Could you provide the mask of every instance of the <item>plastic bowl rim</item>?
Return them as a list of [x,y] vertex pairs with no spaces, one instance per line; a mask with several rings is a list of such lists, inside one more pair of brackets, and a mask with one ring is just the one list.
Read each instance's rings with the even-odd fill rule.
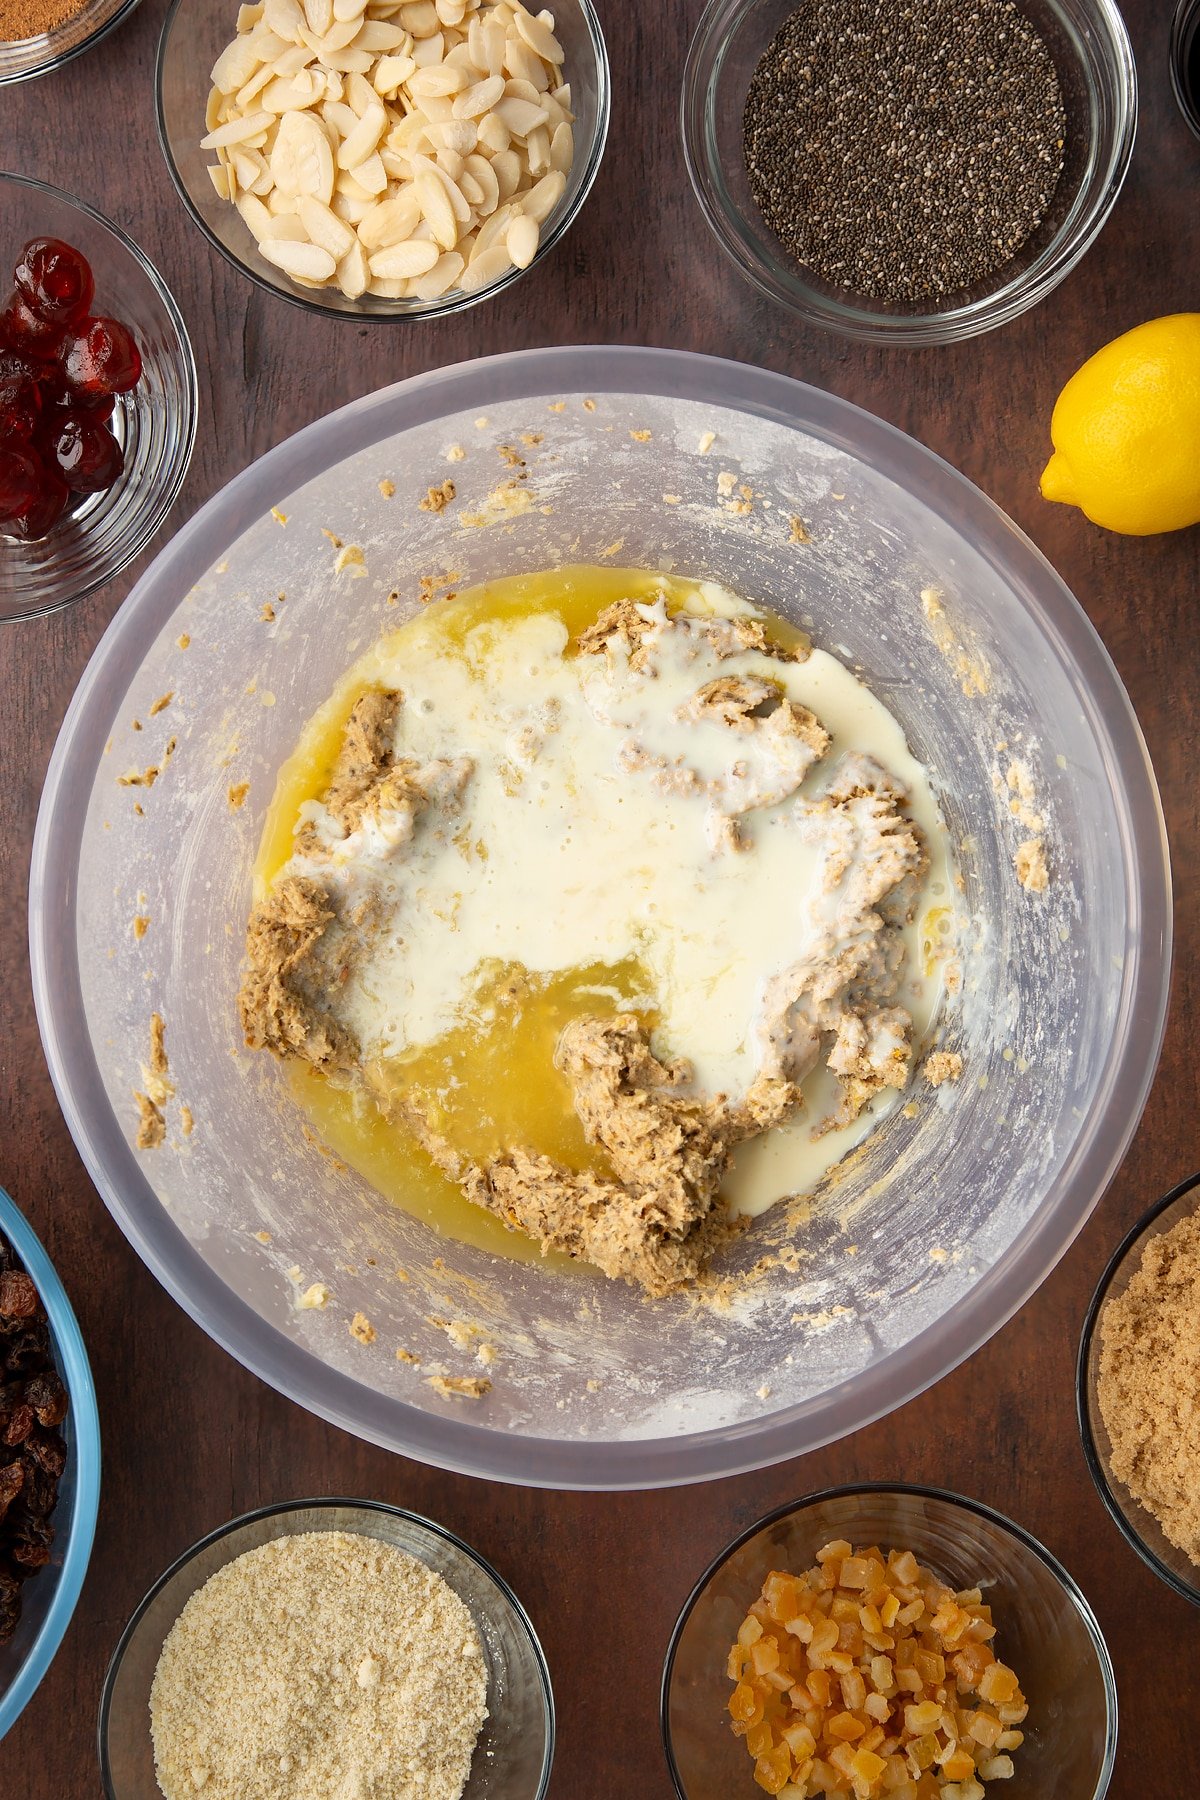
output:
[[94,1540],[100,1492],[101,1452],[99,1413],[93,1377],[79,1324],[58,1273],[40,1240],[8,1192],[0,1186],[0,1227],[36,1286],[50,1321],[52,1339],[61,1357],[74,1426],[75,1494],[64,1554],[53,1599],[15,1679],[0,1696],[0,1739],[6,1735],[34,1694],[61,1645],[81,1593]]
[[[12,85],[42,77],[65,65],[93,47],[119,25],[141,4],[141,0],[123,0],[114,12],[78,43],[65,49],[52,52],[44,60],[25,69],[0,74],[0,87]],[[46,36],[53,38],[53,31]]]
[[660,1730],[668,1769],[678,1800],[689,1800],[674,1758],[669,1722],[670,1685],[682,1632],[704,1591],[726,1563],[758,1533],[806,1508],[833,1500],[871,1496],[895,1496],[932,1500],[982,1519],[1019,1543],[1046,1566],[1079,1614],[1095,1649],[1105,1695],[1106,1727],[1105,1753],[1092,1800],[1103,1800],[1112,1779],[1118,1737],[1119,1705],[1115,1672],[1104,1634],[1088,1599],[1064,1565],[1032,1533],[1005,1514],[987,1504],[949,1490],[923,1484],[863,1482],[831,1486],[779,1505],[750,1525],[720,1551],[694,1585],[680,1611],[669,1642],[660,1685]]
[[262,1521],[301,1511],[346,1509],[404,1519],[454,1546],[487,1575],[499,1589],[529,1641],[538,1671],[546,1719],[546,1745],[535,1800],[545,1800],[556,1747],[556,1710],[547,1657],[526,1609],[508,1582],[480,1552],[447,1527],[412,1510],[384,1501],[337,1495],[324,1495],[262,1505],[215,1527],[179,1554],[149,1587],[131,1615],[110,1658],[103,1680],[97,1720],[97,1743],[100,1771],[106,1800],[123,1800],[112,1783],[108,1757],[108,1728],[113,1688],[130,1644],[147,1610],[167,1584],[200,1554],[234,1532]]
[[[1026,567],[1036,567],[1044,592],[1024,597],[1053,643],[1052,617],[1065,610],[1086,633],[1072,662],[1085,683],[1084,661],[1109,684],[1104,709],[1083,693],[1104,744],[1120,729],[1139,764],[1125,779],[1128,832],[1126,871],[1137,862],[1137,907],[1156,913],[1151,941],[1125,960],[1120,1015],[1130,1023],[1124,1041],[1115,1034],[1106,1069],[1107,1090],[1126,1069],[1120,1123],[1100,1160],[1094,1139],[1074,1147],[1064,1166],[1077,1184],[1080,1158],[1095,1165],[1067,1220],[1061,1198],[1048,1221],[1043,1207],[1028,1220],[1003,1256],[963,1298],[888,1358],[854,1378],[857,1403],[853,1426],[841,1425],[845,1402],[839,1386],[734,1432],[718,1427],[681,1438],[580,1441],[520,1436],[520,1456],[504,1456],[508,1435],[393,1400],[386,1404],[387,1419],[403,1418],[405,1436],[380,1422],[361,1383],[332,1369],[264,1321],[214,1274],[160,1207],[120,1134],[129,1169],[123,1182],[105,1165],[66,1076],[81,1057],[85,1077],[100,1082],[94,1053],[62,1033],[50,989],[67,977],[79,993],[77,946],[48,941],[49,911],[41,897],[73,894],[76,872],[52,827],[58,793],[75,772],[68,758],[76,732],[92,723],[94,675],[128,634],[127,623],[152,597],[151,584],[164,564],[173,569],[198,544],[206,567],[229,545],[223,518],[231,488],[257,471],[263,511],[290,491],[308,445],[340,422],[390,411],[398,394],[413,403],[411,416],[380,429],[379,438],[459,410],[565,388],[553,379],[557,363],[578,355],[577,346],[543,348],[448,365],[380,390],[312,423],[258,459],[195,513],[168,542],[110,623],[76,688],[50,761],[36,824],[30,886],[30,955],[35,1004],[48,1066],[69,1129],[90,1174],[118,1224],[157,1279],[205,1332],[257,1376],[316,1415],[373,1443],[454,1472],[537,1487],[619,1491],[674,1486],[744,1473],[797,1455],[794,1427],[817,1413],[822,1422],[805,1447],[809,1451],[875,1421],[945,1376],[1007,1322],[1046,1278],[1090,1216],[1127,1150],[1149,1094],[1165,1030],[1172,932],[1170,863],[1161,802],[1140,726],[1111,658],[1080,605],[1037,547],[980,489],[925,446],[854,404],[771,371],[685,351],[587,345],[591,392],[700,397],[699,378],[710,371],[736,370],[741,390],[712,404],[795,426],[796,394],[834,420],[798,427],[865,459],[864,438],[907,450],[930,469],[950,476],[958,495],[1004,532]],[[175,610],[162,600],[139,645]],[[850,422],[860,434],[849,449],[834,427]],[[516,394],[503,376],[536,369]],[[96,745],[103,746],[114,709],[105,710]],[[144,1204],[135,1214],[126,1196],[136,1188]],[[325,1393],[314,1399],[308,1381],[310,1370]],[[376,441],[358,429],[354,450]],[[423,402],[447,398],[452,402],[422,412]],[[953,1350],[932,1349],[951,1334]],[[664,371],[652,381],[647,362]],[[479,394],[492,378],[500,388]]]
[[[1117,82],[1121,97],[1102,189],[1086,219],[1067,233],[1061,229],[1043,254],[1056,250],[1033,281],[1018,275],[977,301],[942,311],[903,315],[874,314],[811,289],[806,299],[782,294],[742,245],[730,221],[744,222],[739,209],[728,210],[714,195],[705,126],[709,101],[735,19],[750,10],[753,0],[709,0],[688,44],[679,107],[679,123],[685,162],[693,195],[723,254],[758,293],[783,310],[820,329],[863,342],[909,347],[962,342],[1013,321],[1045,299],[1074,269],[1092,247],[1120,196],[1133,157],[1139,117],[1137,66],[1124,17],[1114,0],[1088,0],[1104,28],[1118,73]],[[715,55],[707,78],[702,79],[702,62],[715,42]],[[731,14],[727,31],[718,37],[717,25],[726,13]]]
[[144,250],[116,223],[85,200],[45,180],[0,167],[0,188],[8,181],[46,194],[88,217],[116,240],[146,277],[170,319],[180,360],[185,408],[180,442],[184,445],[177,468],[139,532],[124,545],[110,568],[84,579],[75,591],[7,616],[0,615],[0,627],[50,615],[81,602],[112,582],[155,538],[175,504],[189,468],[197,436],[199,412],[199,384],[194,352],[182,313],[162,274]]
[[548,235],[540,236],[536,253],[526,268],[513,268],[477,292],[463,293],[457,289],[407,311],[344,308],[326,304],[317,298],[318,289],[308,292],[274,283],[231,250],[210,227],[193,200],[171,150],[163,101],[163,74],[170,35],[181,12],[193,0],[170,0],[158,38],[154,72],[155,122],[159,146],[173,186],[191,220],[227,264],[264,293],[311,314],[354,324],[415,324],[465,311],[506,291],[543,260],[569,231],[590,195],[601,166],[610,125],[612,78],[606,42],[593,0],[574,0],[581,12],[595,56],[597,79],[597,120],[580,187],[571,205],[563,212]]
[[1092,1430],[1088,1400],[1088,1379],[1091,1354],[1098,1321],[1112,1283],[1126,1259],[1144,1239],[1147,1243],[1159,1218],[1176,1203],[1200,1186],[1200,1171],[1176,1185],[1135,1222],[1110,1257],[1094,1291],[1082,1326],[1076,1365],[1076,1410],[1085,1460],[1097,1492],[1124,1539],[1145,1563],[1172,1591],[1196,1607],[1200,1607],[1200,1572],[1195,1586],[1189,1584],[1161,1560],[1136,1529],[1120,1505]]

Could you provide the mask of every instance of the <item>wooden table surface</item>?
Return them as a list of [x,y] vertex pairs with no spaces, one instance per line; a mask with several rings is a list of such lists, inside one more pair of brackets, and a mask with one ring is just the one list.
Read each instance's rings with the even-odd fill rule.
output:
[[308,316],[253,289],[208,248],[175,198],[154,139],[151,79],[164,0],[149,0],[114,37],[54,76],[6,91],[0,104],[0,163],[56,182],[112,215],[148,250],[181,303],[201,371],[202,415],[197,449],[173,526],[266,449],[322,413],[407,374],[485,353],[576,340],[664,343],[764,364],[846,396],[915,435],[977,481],[1043,547],[1099,629],[1131,693],[1158,772],[1173,847],[1178,937],[1171,1017],[1159,1075],[1129,1157],[1080,1238],[1021,1314],[951,1378],[872,1428],[795,1463],[690,1490],[617,1496],[542,1493],[454,1477],[375,1450],[310,1417],[244,1371],[181,1313],[126,1245],[84,1173],[51,1090],[35,1025],[26,948],[26,874],[39,792],[61,717],[94,644],[146,561],[77,610],[0,631],[0,838],[8,903],[0,930],[0,1173],[53,1255],[81,1321],[100,1392],[105,1464],[98,1533],[83,1598],[51,1672],[0,1750],[0,1794],[34,1800],[80,1800],[99,1791],[93,1728],[103,1670],[126,1618],[149,1583],[193,1539],[243,1509],[303,1494],[338,1491],[402,1502],[442,1521],[490,1557],[527,1603],[548,1654],[560,1713],[554,1800],[666,1800],[670,1790],[656,1724],[660,1662],[678,1608],[699,1571],[733,1534],[778,1503],[830,1483],[861,1479],[928,1481],[986,1499],[1024,1524],[1064,1561],[1094,1605],[1113,1651],[1122,1709],[1114,1800],[1175,1800],[1200,1788],[1195,1712],[1200,1617],[1142,1566],[1109,1523],[1084,1466],[1074,1415],[1073,1366],[1082,1313],[1107,1256],[1142,1209],[1200,1164],[1193,1016],[1200,1004],[1198,813],[1193,757],[1200,739],[1200,529],[1144,541],[1107,535],[1037,495],[1053,401],[1065,377],[1101,342],[1147,317],[1200,306],[1200,150],[1173,105],[1165,56],[1172,0],[1130,0],[1126,9],[1142,83],[1142,123],[1131,174],[1104,234],[1069,280],[1023,320],[956,348],[869,349],[799,328],[750,291],[720,256],[690,195],[675,120],[683,55],[701,0],[605,0],[601,7],[616,79],[610,146],[594,193],[565,242],[512,293],[458,317],[413,328],[359,327]]

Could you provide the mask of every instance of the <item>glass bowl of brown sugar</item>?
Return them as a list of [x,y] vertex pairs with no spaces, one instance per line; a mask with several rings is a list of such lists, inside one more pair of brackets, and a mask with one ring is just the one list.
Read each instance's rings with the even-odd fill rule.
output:
[[903,18],[876,0],[709,0],[688,52],[680,107],[685,154],[696,199],[723,250],[754,287],[803,321],[864,341],[920,345],[967,339],[1017,317],[1055,289],[1086,253],[1115,205],[1131,159],[1137,119],[1137,80],[1129,38],[1115,0],[1017,0],[1016,12],[1002,0],[961,7],[956,0],[932,0]]
[[1198,1173],[1172,1190],[1137,1223],[1115,1252],[1097,1287],[1083,1327],[1077,1367],[1077,1404],[1085,1457],[1101,1498],[1125,1538],[1153,1571],[1175,1592],[1200,1607],[1200,1177]]
[[46,74],[94,45],[133,13],[140,0],[0,0],[0,87]]

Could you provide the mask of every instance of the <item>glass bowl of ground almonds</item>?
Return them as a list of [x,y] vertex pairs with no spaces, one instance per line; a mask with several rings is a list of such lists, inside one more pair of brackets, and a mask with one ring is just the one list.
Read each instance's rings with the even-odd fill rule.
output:
[[979,334],[1021,314],[1051,291],[1083,256],[1107,219],[1126,175],[1136,130],[1137,92],[1133,55],[1120,13],[1112,0],[929,0],[900,11],[887,0],[710,0],[689,50],[682,94],[682,127],[689,172],[698,201],[722,248],[756,287],[803,319],[857,339],[910,344],[949,342]]
[[661,1728],[675,1790],[681,1800],[748,1800],[763,1792],[790,1800],[998,1800],[1008,1792],[1067,1800],[1100,1800],[1109,1787],[1116,1749],[1117,1705],[1113,1670],[1099,1625],[1069,1574],[1031,1535],[982,1504],[934,1489],[871,1484],[828,1490],[791,1503],[750,1527],[705,1572],[683,1608],[665,1661]]
[[1200,1606],[1200,1178],[1197,1174],[1171,1191],[1135,1226],[1116,1251],[1096,1290],[1083,1328],[1078,1363],[1078,1409],[1086,1460],[1101,1496],[1120,1530],[1142,1558],[1175,1592]]
[[363,1795],[420,1795],[443,1800],[541,1800],[548,1788],[554,1745],[554,1709],[548,1669],[533,1627],[516,1597],[479,1554],[438,1524],[380,1502],[322,1498],[262,1509],[221,1526],[185,1553],[152,1587],[127,1625],[106,1675],[98,1724],[102,1779],[108,1800],[257,1800],[350,1800]]

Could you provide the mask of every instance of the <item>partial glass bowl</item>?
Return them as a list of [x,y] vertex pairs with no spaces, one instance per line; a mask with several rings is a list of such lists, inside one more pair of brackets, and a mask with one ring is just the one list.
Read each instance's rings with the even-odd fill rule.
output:
[[129,17],[140,0],[82,0],[79,10],[48,32],[20,40],[0,40],[0,87],[49,73],[95,45]]
[[[507,291],[528,271],[513,267],[492,284],[470,294],[453,290],[433,300],[389,299],[370,295],[351,300],[335,288],[301,288],[265,259],[235,206],[217,196],[208,171],[214,153],[201,149],[212,65],[234,35],[237,12],[235,0],[213,0],[202,6],[191,0],[172,0],[162,27],[156,69],[158,139],[172,180],[194,222],[220,254],[258,287],[308,311],[339,319],[418,321],[455,313]],[[588,197],[602,161],[610,115],[610,75],[605,40],[591,0],[558,0],[554,6],[555,32],[565,52],[564,71],[572,91],[574,159],[564,194],[541,229],[538,249],[528,268],[535,267],[565,235]]]
[[80,1329],[56,1270],[34,1232],[8,1194],[0,1188],[0,1231],[33,1281],[48,1315],[53,1358],[68,1393],[69,1407],[62,1428],[68,1454],[52,1519],[55,1533],[50,1562],[23,1584],[21,1614],[15,1635],[0,1648],[0,1739],[8,1732],[36,1690],[58,1650],[77,1603],[90,1558],[97,1515],[100,1486],[100,1428],[95,1389]]
[[1100,1323],[1105,1306],[1125,1292],[1141,1265],[1142,1256],[1149,1242],[1200,1211],[1200,1173],[1172,1189],[1131,1229],[1112,1257],[1094,1293],[1082,1330],[1077,1366],[1077,1407],[1085,1457],[1098,1493],[1123,1536],[1143,1560],[1174,1592],[1200,1607],[1200,1568],[1179,1548],[1169,1541],[1155,1518],[1111,1471],[1112,1443],[1099,1405],[1098,1392],[1101,1352]]
[[[1170,958],[1169,874],[1158,790],[1128,698],[1093,627],[1047,562],[982,493],[919,444],[842,400],[762,369],[678,352],[594,345],[543,349],[446,367],[365,397],[301,431],[237,477],[171,539],[109,627],[74,695],[46,780],[30,877],[31,962],[43,1046],[68,1125],[100,1193],[140,1255],[195,1320],[238,1359],[303,1405],[375,1442],[458,1472],[557,1487],[637,1487],[707,1479],[800,1454],[877,1418],[943,1375],[1002,1324],[1046,1276],[1091,1212],[1135,1130],[1160,1049]],[[235,1008],[256,848],[278,770],[359,649],[421,609],[421,580],[455,586],[618,555],[625,564],[707,577],[780,612],[848,662],[895,715],[932,779],[960,859],[971,950],[961,1004],[946,1015],[964,1057],[964,1079],[934,1096],[922,1081],[800,1211],[782,1202],[721,1253],[715,1274],[738,1285],[728,1312],[683,1294],[649,1304],[625,1284],[491,1252],[438,1231],[304,1139],[286,1074],[270,1056],[245,1054]],[[1013,861],[1025,829],[1012,817],[997,745],[1026,760],[1045,825],[1051,883],[1040,895],[1020,887]],[[164,1146],[138,1153],[134,1101],[153,1008],[164,1016],[175,1101]],[[459,1367],[436,1320],[468,1304],[470,1321],[498,1352],[490,1392],[470,1405],[438,1393],[428,1378]],[[440,514],[420,507],[451,446],[457,497]],[[747,516],[720,507],[723,477],[735,475],[756,497]],[[326,1309],[297,1307],[296,1269],[333,1290]],[[336,571],[328,532],[361,551],[360,575]],[[510,506],[510,445],[524,442],[520,509]],[[149,790],[135,780],[175,740],[169,765]],[[360,1310],[377,1332],[368,1349],[346,1329]]]
[[724,1550],[701,1578],[683,1608],[666,1654],[661,1695],[661,1727],[668,1764],[678,1800],[751,1800],[760,1793],[744,1743],[729,1730],[727,1660],[741,1622],[772,1569],[800,1573],[814,1565],[817,1550],[832,1539],[910,1552],[955,1590],[979,1586],[997,1624],[996,1654],[1016,1672],[1029,1704],[1024,1743],[1014,1753],[1013,1795],[1052,1796],[1057,1800],[1101,1800],[1109,1788],[1117,1743],[1117,1696],[1114,1672],[1103,1634],[1088,1602],[1062,1565],[1024,1529],[978,1501],[927,1487],[863,1484],[827,1490],[782,1507],[752,1526]]
[[484,1558],[447,1529],[414,1513],[381,1502],[330,1497],[295,1501],[250,1512],[214,1530],[184,1553],[152,1586],[128,1623],[111,1660],[103,1685],[98,1724],[101,1777],[107,1800],[160,1800],[150,1729],[149,1693],[164,1641],[188,1600],[219,1570],[244,1553],[285,1536],[322,1531],[355,1533],[381,1540],[414,1557],[441,1576],[466,1604],[481,1639],[488,1678],[487,1717],[478,1740],[463,1800],[542,1800],[548,1790],[555,1743],[555,1714],[549,1671],[533,1626],[516,1596]]
[[1018,0],[1019,7],[1045,40],[1057,69],[1068,119],[1065,167],[1046,217],[1018,254],[993,275],[969,289],[911,305],[889,303],[831,285],[791,259],[762,217],[751,192],[743,154],[742,121],[748,87],[760,58],[795,5],[795,0],[710,0],[690,44],[680,107],[685,157],[697,201],[723,250],[755,288],[802,320],[861,341],[918,345],[959,341],[1006,323],[1042,300],[1079,262],[1101,229],[1117,199],[1131,159],[1137,120],[1137,77],[1128,33],[1114,0]]
[[0,622],[52,612],[87,597],[113,579],[146,545],[162,525],[177,496],[189,464],[197,427],[197,376],[184,319],[160,274],[144,253],[125,233],[85,202],[40,181],[11,172],[0,172],[0,269],[9,273],[27,239],[44,235],[61,238],[83,252],[95,274],[94,313],[117,318],[131,329],[143,357],[142,376],[133,392],[119,397],[110,424],[124,451],[124,469],[115,484],[104,493],[83,496],[45,538],[26,543],[0,533]]
[[1179,0],[1172,24],[1169,47],[1170,74],[1175,98],[1185,120],[1194,135],[1200,139],[1200,0]]

